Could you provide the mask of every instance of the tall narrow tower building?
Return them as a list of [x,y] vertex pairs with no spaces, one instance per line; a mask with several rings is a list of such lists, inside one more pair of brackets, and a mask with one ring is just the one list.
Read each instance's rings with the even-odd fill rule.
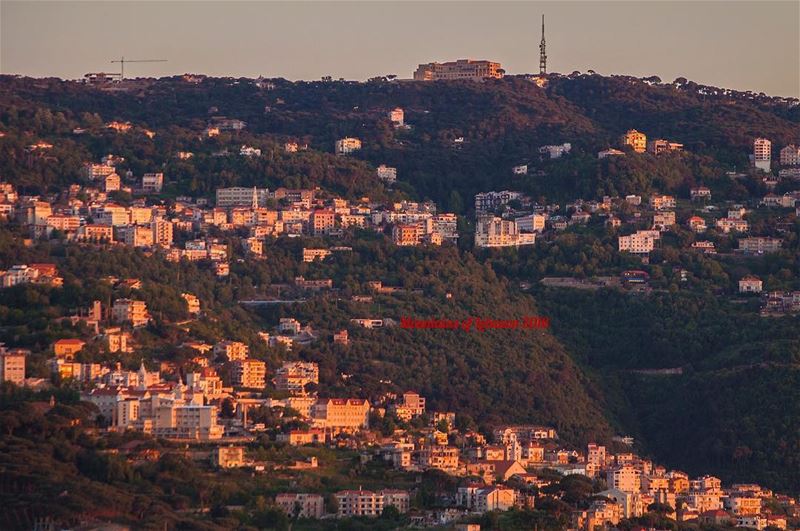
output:
[[547,58],[546,51],[545,30],[544,15],[542,15],[542,35],[540,45],[540,75],[545,75],[547,72]]

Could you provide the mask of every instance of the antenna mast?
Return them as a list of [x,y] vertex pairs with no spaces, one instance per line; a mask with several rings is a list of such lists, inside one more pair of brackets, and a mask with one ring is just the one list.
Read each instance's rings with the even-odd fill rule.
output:
[[542,36],[539,48],[540,48],[540,75],[545,75],[547,72],[547,58],[546,51],[545,30],[545,26],[544,15],[542,15]]
[[131,63],[154,62],[167,62],[167,59],[156,59],[134,60],[126,60],[123,55],[120,60],[114,60],[110,63],[120,63],[121,67],[120,80],[123,81],[124,79],[124,67],[125,63]]

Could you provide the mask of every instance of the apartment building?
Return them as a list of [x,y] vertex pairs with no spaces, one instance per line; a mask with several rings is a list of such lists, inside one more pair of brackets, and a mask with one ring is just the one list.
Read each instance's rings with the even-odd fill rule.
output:
[[316,260],[323,260],[332,253],[330,250],[326,249],[304,248],[303,251],[303,257],[302,255],[303,262],[312,262]]
[[610,489],[616,489],[630,493],[637,493],[641,491],[641,472],[637,469],[630,465],[623,465],[608,470],[606,476],[607,484]]
[[25,381],[26,355],[30,352],[22,349],[7,349],[4,345],[0,344],[0,382],[8,381],[13,383],[18,386],[23,386]]
[[546,145],[539,148],[539,153],[548,155],[550,159],[556,159],[560,158],[571,151],[571,143],[565,143],[558,145]]
[[669,141],[664,139],[655,139],[647,142],[647,151],[652,154],[657,155],[667,152],[679,151],[683,151],[683,144]]
[[431,445],[420,448],[415,454],[416,461],[419,466],[424,469],[431,468],[446,471],[454,471],[458,469],[459,461],[459,449],[455,447],[446,445]]
[[335,228],[335,214],[333,210],[323,209],[316,209],[312,211],[310,218],[311,232],[316,236],[328,234]]
[[731,218],[727,217],[719,219],[716,223],[716,227],[726,234],[732,232],[747,232],[749,229],[749,223],[745,220],[738,218]]
[[755,138],[753,146],[753,160],[755,167],[764,171],[765,172],[769,172],[771,168],[771,158],[772,144],[770,140],[763,138]]
[[152,173],[145,173],[142,178],[142,191],[145,193],[160,193],[163,187],[164,179],[163,173],[159,172]]
[[199,298],[192,294],[184,292],[180,295],[186,303],[188,313],[192,315],[196,315],[200,313],[201,307]]
[[82,175],[88,180],[93,181],[101,179],[116,172],[115,166],[107,164],[85,163],[82,169]]
[[335,153],[338,155],[344,155],[352,153],[361,149],[362,145],[361,140],[357,138],[349,137],[344,138],[340,139],[335,142]]
[[231,445],[227,446],[218,446],[213,449],[211,453],[211,458],[212,466],[220,468],[238,468],[245,465],[245,452],[243,446],[238,446]]
[[324,504],[324,499],[322,495],[305,493],[281,493],[276,495],[275,502],[278,507],[291,517],[320,519],[325,513]]
[[739,293],[761,293],[763,287],[763,283],[758,277],[752,276],[746,276],[739,280],[738,285]]
[[792,144],[786,146],[780,150],[780,164],[783,166],[791,166],[800,164],[800,147],[796,146]]
[[674,196],[668,195],[654,195],[650,197],[649,202],[650,207],[656,210],[674,209],[676,206],[676,201]]
[[362,490],[350,490],[337,492],[335,495],[338,507],[337,516],[341,518],[362,516],[373,517],[380,516],[385,506],[395,506],[400,513],[407,513],[410,503],[410,497],[407,491],[385,489],[377,492]]
[[376,173],[379,179],[388,184],[396,183],[397,174],[397,170],[395,167],[391,167],[381,164],[377,169]]
[[522,233],[514,220],[505,220],[496,216],[481,216],[476,223],[475,242],[475,247],[485,248],[488,247],[515,247],[525,245],[531,245],[535,244],[536,233]]
[[493,191],[475,194],[475,208],[476,214],[495,210],[506,205],[512,201],[523,201],[526,197],[520,192],[504,190],[499,192]]
[[150,319],[145,302],[131,299],[117,299],[113,301],[112,310],[112,316],[113,320],[119,323],[130,323],[135,327],[146,325]]
[[750,237],[740,239],[738,243],[738,250],[748,254],[758,254],[779,252],[782,245],[782,240],[778,238],[766,237]]
[[418,81],[459,80],[481,80],[489,78],[499,79],[503,77],[505,72],[499,62],[495,62],[483,60],[460,59],[455,61],[441,63],[435,62],[424,64],[420,64],[417,69],[413,74],[413,80]]
[[269,197],[269,190],[264,188],[259,188],[255,187],[251,188],[243,187],[230,187],[228,188],[218,188],[215,193],[216,195],[216,206],[222,208],[236,207],[238,206],[255,208],[265,206]]
[[396,107],[389,112],[389,118],[392,123],[395,127],[400,127],[404,126],[404,111],[401,107]]
[[636,153],[645,153],[647,146],[647,138],[645,134],[634,129],[630,129],[621,137],[621,144],[624,146],[630,146]]
[[425,413],[426,399],[417,393],[412,391],[403,393],[401,401],[390,408],[397,416],[400,420],[409,421],[415,417],[421,416]]
[[241,387],[263,389],[266,383],[266,364],[262,361],[254,359],[235,360],[232,364],[231,373],[232,385]]
[[320,399],[312,405],[311,416],[315,427],[326,428],[334,430],[356,430],[369,428],[369,415],[370,405],[368,400],[351,398],[347,399],[329,398]]
[[215,344],[213,348],[213,354],[218,357],[224,357],[229,361],[239,361],[247,359],[249,351],[249,347],[245,344],[241,342],[229,340],[224,340]]
[[293,361],[295,362],[285,362],[276,370],[275,383],[277,390],[291,393],[295,395],[306,395],[305,386],[309,384],[319,384],[319,368],[317,363]]

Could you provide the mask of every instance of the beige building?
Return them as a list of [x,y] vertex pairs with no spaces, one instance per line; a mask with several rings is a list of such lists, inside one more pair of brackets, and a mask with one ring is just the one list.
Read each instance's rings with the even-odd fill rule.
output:
[[276,370],[275,383],[277,390],[291,393],[295,395],[306,395],[305,386],[309,384],[319,384],[319,369],[317,363],[295,361],[297,362],[286,362]]
[[335,146],[335,153],[338,155],[343,155],[347,154],[352,153],[361,149],[362,145],[361,140],[357,138],[350,137],[346,137],[336,141]]
[[739,280],[738,284],[739,292],[742,293],[760,293],[762,290],[763,284],[761,280],[757,277],[753,276],[746,276]]
[[248,388],[254,388],[263,389],[265,386],[266,372],[266,365],[263,361],[252,359],[246,359],[233,362],[231,375],[233,385]]
[[340,491],[335,494],[338,506],[337,516],[341,518],[343,517],[364,516],[380,516],[386,506],[393,506],[397,508],[400,513],[407,513],[410,503],[410,497],[407,491],[385,489],[377,492],[361,490]]
[[788,145],[780,150],[780,164],[783,166],[787,166],[796,165],[800,164],[800,147],[793,145]]
[[237,361],[246,359],[248,356],[249,348],[245,343],[229,340],[223,340],[214,345],[213,350],[213,354],[216,356],[224,356],[229,361]]
[[626,236],[622,236],[618,237],[618,248],[620,252],[629,252],[635,254],[647,254],[655,248],[655,244],[656,238],[652,236],[649,231],[637,231],[636,233]]
[[9,381],[19,386],[23,385],[25,380],[25,368],[27,351],[20,349],[7,349],[0,344],[0,382]]
[[622,146],[630,146],[636,153],[644,153],[647,148],[647,138],[645,134],[633,129],[626,132],[621,139]]
[[458,80],[481,80],[489,78],[501,79],[505,73],[500,63],[483,60],[460,59],[456,61],[440,63],[436,62],[424,64],[420,64],[413,75],[413,79],[417,81]]
[[231,445],[229,446],[221,446],[215,447],[212,451],[212,465],[221,468],[237,468],[245,465],[245,457],[244,447]]
[[131,299],[117,299],[113,301],[112,310],[112,314],[113,320],[119,323],[130,323],[135,327],[146,325],[150,319],[145,302]]
[[325,428],[333,430],[347,430],[354,431],[369,428],[369,415],[370,405],[367,399],[346,399],[328,398],[319,400],[311,407],[311,415],[314,427]]

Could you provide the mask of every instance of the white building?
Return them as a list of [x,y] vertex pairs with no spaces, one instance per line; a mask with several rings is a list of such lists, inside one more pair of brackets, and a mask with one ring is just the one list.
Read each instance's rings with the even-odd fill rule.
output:
[[514,220],[505,220],[499,217],[493,216],[481,216],[476,223],[475,242],[475,247],[515,247],[525,245],[535,245],[536,233],[522,233]]

